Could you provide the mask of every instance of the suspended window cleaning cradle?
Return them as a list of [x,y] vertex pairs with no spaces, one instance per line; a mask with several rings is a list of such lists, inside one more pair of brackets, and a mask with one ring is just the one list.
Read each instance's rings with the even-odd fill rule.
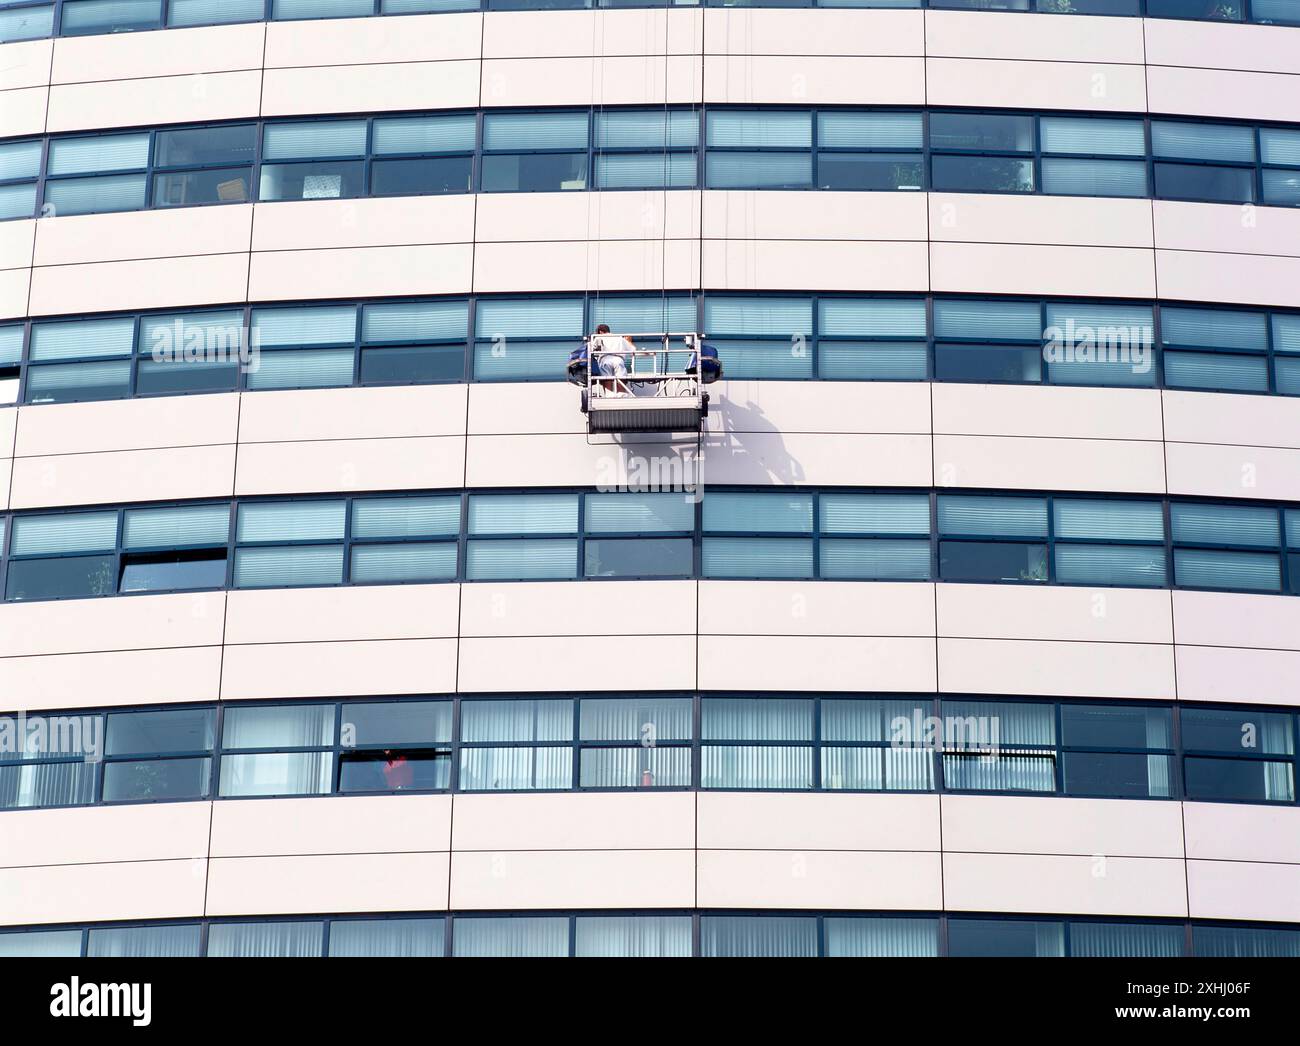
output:
[[723,376],[717,349],[703,343],[699,333],[666,333],[615,335],[601,334],[585,337],[583,345],[570,354],[567,370],[568,381],[582,388],[581,407],[587,418],[588,433],[699,433],[708,414],[709,394],[703,388]]

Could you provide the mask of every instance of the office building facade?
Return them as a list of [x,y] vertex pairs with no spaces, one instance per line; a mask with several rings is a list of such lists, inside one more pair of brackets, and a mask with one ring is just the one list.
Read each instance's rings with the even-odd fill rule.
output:
[[[0,932],[3,955],[1300,955],[1300,6],[1293,0],[1027,0],[1003,10],[873,3],[573,7],[424,0],[66,0],[0,4]],[[704,335],[724,366],[701,433],[590,433],[564,362],[599,323],[618,333]]]

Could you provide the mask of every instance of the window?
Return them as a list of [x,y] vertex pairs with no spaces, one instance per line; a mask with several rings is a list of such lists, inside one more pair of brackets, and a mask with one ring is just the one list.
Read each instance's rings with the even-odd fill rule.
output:
[[356,362],[357,306],[346,305],[278,307],[252,310],[251,343],[260,349],[256,369],[249,368],[247,383],[249,389],[292,388],[316,388],[353,385]]
[[108,33],[155,28],[162,24],[162,12],[163,0],[62,0],[61,36]]
[[584,304],[581,298],[511,298],[480,300],[475,306],[474,377],[479,380],[554,380],[563,374],[568,354],[580,345],[584,330]]
[[963,957],[1061,957],[1066,955],[1064,923],[1057,921],[1034,921],[1014,919],[986,919],[950,918],[948,926],[949,955]]
[[1184,930],[1182,926],[1168,924],[1079,921],[1068,921],[1066,925],[1070,955],[1078,957],[1178,957],[1184,954]]
[[967,495],[939,495],[938,500],[939,555],[939,578],[946,581],[1019,582],[1044,582],[1048,581],[1047,554],[1047,504],[1044,498]]
[[1056,581],[1069,584],[1163,587],[1167,585],[1167,573],[1162,505],[1155,501],[1130,501],[1114,499],[1079,499],[1053,498],[1053,562]]
[[1169,708],[1104,704],[1064,705],[1060,708],[1063,793],[1069,795],[1134,798],[1174,798],[1173,735],[1172,713]]
[[818,378],[839,380],[927,380],[926,305],[924,299],[859,299],[823,297],[818,300],[816,356]]
[[573,783],[574,706],[572,699],[462,700],[459,787],[464,791],[522,790],[559,790],[571,788]]
[[825,698],[819,701],[819,787],[825,790],[878,791],[929,791],[935,788],[933,753],[917,735],[917,723],[931,712],[930,704],[914,700],[877,700]]
[[344,793],[446,790],[450,787],[452,720],[452,702],[444,700],[430,702],[354,703],[341,706],[339,791]]
[[589,115],[584,112],[521,113],[489,113],[483,117],[482,191],[487,191],[525,192],[582,190],[588,188]]
[[603,789],[688,788],[692,783],[693,700],[689,697],[666,697],[655,695],[636,695],[627,697],[601,698],[583,698],[579,703],[579,787]]
[[133,317],[108,317],[99,319],[32,323],[25,401],[31,403],[101,400],[126,397],[130,394],[135,324]]
[[1275,389],[1279,394],[1300,395],[1300,315],[1284,315],[1274,314],[1272,318],[1273,358]]
[[18,400],[23,349],[24,333],[22,324],[0,325],[0,406],[14,403]]
[[[630,335],[652,335],[652,338],[633,338],[640,348],[663,350],[661,335],[695,333],[699,325],[696,300],[693,294],[670,294],[612,295],[599,294],[588,299],[588,315],[584,330],[593,331],[602,323],[608,324],[612,330]],[[689,362],[691,354],[684,341],[674,339],[669,341],[667,363],[670,368],[685,369]],[[649,357],[629,357],[628,364],[630,374],[652,370],[659,362]]]
[[923,135],[923,118],[921,113],[857,112],[831,111],[817,114],[817,187],[824,189],[849,190],[918,191],[924,188]]
[[697,183],[697,152],[699,137],[699,116],[694,110],[652,110],[598,111],[595,120],[595,189],[695,187]]
[[265,14],[265,0],[169,0],[167,7],[167,23],[169,27],[197,26],[224,23],[261,21]]
[[10,10],[0,10],[0,43],[49,37],[53,35],[55,4],[49,3],[44,5],[24,7]]
[[[1261,128],[1259,134],[1261,160],[1264,166],[1262,173],[1263,203],[1284,206],[1300,206],[1300,129]],[[1300,6],[1294,13],[1300,19]]]
[[119,510],[23,517],[14,522],[6,599],[72,598],[132,592],[213,589],[225,588],[229,517],[228,503],[125,510],[119,539]]
[[1044,117],[1039,118],[1042,159],[1042,189],[1043,193],[1089,196],[1143,197],[1148,195],[1145,157],[1147,153],[1143,121],[1084,117]]
[[75,138],[55,138],[50,140],[44,201],[45,211],[52,215],[71,215],[136,210],[146,206],[147,170],[150,151],[150,132],[125,134],[106,134]]
[[252,124],[161,131],[156,134],[154,150],[152,205],[156,207],[249,202],[252,198],[252,167],[256,151],[257,127]]
[[306,703],[295,705],[261,706],[227,706],[223,720],[219,794],[224,797],[328,795],[332,790],[336,705]]
[[500,957],[567,957],[569,953],[570,926],[568,918],[561,916],[518,916],[498,917],[477,916],[457,918],[453,924],[453,956]]
[[176,591],[225,588],[227,581],[227,551],[230,529],[230,511],[227,503],[169,508],[128,510],[125,514],[122,545],[124,551],[119,586],[121,592]]
[[814,957],[818,955],[817,918],[812,916],[757,916],[708,915],[700,917],[700,955],[707,957]]
[[1255,137],[1252,128],[1237,125],[1151,121],[1152,150],[1154,157],[1154,188],[1157,198],[1216,202],[1255,202]]
[[[1243,0],[1160,0],[1147,0],[1147,13],[1148,17],[1207,20],[1238,21],[1242,20],[1244,4]],[[1258,0],[1254,0],[1253,6],[1258,7]]]
[[102,798],[104,802],[147,801],[207,798],[211,793],[210,787],[216,718],[215,709],[208,707],[159,711],[109,713],[107,723]]
[[1291,929],[1192,924],[1192,949],[1195,956],[1266,958],[1300,958],[1300,929]]
[[461,525],[461,497],[453,495],[433,497],[358,498],[352,502],[350,578],[353,583],[380,583],[431,581],[456,578],[458,571],[458,541]]
[[367,138],[367,120],[318,120],[292,123],[267,123],[263,129],[263,148],[259,199],[263,201],[349,198],[365,195],[364,181]]
[[337,500],[241,504],[238,509],[236,537],[239,547],[235,554],[233,581],[235,588],[254,588],[340,584],[343,580],[345,501]]
[[254,367],[244,331],[243,310],[226,311],[144,315],[140,320],[135,381],[135,395],[171,395],[232,390],[238,388],[241,366]]
[[12,600],[50,599],[111,595],[117,589],[117,511],[25,516],[13,520],[5,598]]
[[584,577],[688,577],[694,575],[694,543],[695,515],[694,504],[687,495],[671,493],[629,494],[586,494],[584,500],[586,537],[584,543]]
[[[1287,556],[1287,572],[1289,580],[1289,591],[1293,594],[1300,594],[1300,509],[1287,509],[1285,513],[1285,538],[1288,549]],[[0,528],[0,537],[4,533]]]
[[1035,188],[1034,163],[1034,118],[1029,116],[987,113],[952,113],[934,112],[929,115],[929,140],[932,152],[931,167],[931,188],[935,191],[978,192],[1033,192]]
[[811,789],[814,785],[814,701],[807,699],[762,696],[754,698],[706,698],[701,702],[702,718],[701,787],[707,789]]
[[713,111],[707,113],[707,138],[706,185],[710,188],[812,188],[812,114],[808,112],[774,111]]
[[87,955],[91,957],[161,957],[172,958],[200,956],[202,929],[199,923],[178,923],[161,925],[92,927],[88,932]]
[[1150,305],[1079,304],[1048,301],[1045,305],[1045,325],[1043,331],[1043,358],[1046,364],[1046,380],[1051,383],[1093,386],[1155,386],[1157,374],[1153,311]]
[[945,787],[951,791],[982,791],[1047,793],[1056,792],[1056,724],[1053,704],[1038,702],[1004,702],[944,700],[942,706],[942,761]]
[[473,495],[469,496],[466,578],[472,580],[571,578],[577,576],[578,494],[504,494],[500,495]]
[[[58,720],[46,719],[46,730],[37,732],[9,723],[11,735],[0,754],[0,811],[24,808],[47,808],[87,804],[95,801],[95,758],[103,752],[102,716],[63,716]],[[4,945],[0,937],[0,955]]]
[[980,383],[995,382],[1036,383],[1041,381],[1045,342],[1045,333],[1039,304],[1035,302],[1003,300],[934,299],[935,375],[936,380]]
[[1278,712],[1255,712],[1248,710],[1220,710],[1189,707],[1180,711],[1185,792],[1188,799],[1226,800],[1259,803],[1295,801],[1295,727],[1292,715]]
[[360,382],[365,385],[388,384],[423,384],[465,381],[465,348],[468,320],[468,303],[463,300],[369,304],[362,307]]
[[811,494],[781,493],[717,493],[705,497],[703,512],[702,573],[704,577],[813,578],[813,498]]
[[329,957],[442,957],[445,953],[445,920],[441,918],[384,918],[380,919],[335,919],[329,924]]
[[476,142],[476,118],[472,113],[447,116],[386,118],[374,120],[370,192],[373,196],[438,194],[470,191],[472,187],[473,158]]
[[930,500],[927,494],[859,494],[826,492],[818,497],[820,577],[837,579],[888,580],[927,580],[931,577],[930,518]]
[[600,915],[576,917],[574,921],[574,955],[578,957],[685,957],[693,954],[692,919],[689,915]]
[[937,918],[889,917],[885,918],[851,916],[847,917],[824,917],[822,921],[824,944],[823,954],[829,957],[931,957],[939,955],[939,923]]
[[334,17],[348,17],[374,14],[373,0],[273,0],[273,18],[278,19],[300,19]]
[[39,930],[35,931],[0,932],[0,958],[28,957],[33,958],[64,957],[81,957],[83,930]]
[[1177,586],[1210,589],[1281,591],[1280,530],[1278,510],[1270,507],[1179,502],[1171,502],[1170,518],[1174,548],[1174,581]]
[[317,921],[283,921],[285,922],[213,923],[209,926],[207,955],[214,957],[319,957],[323,949],[324,923]]
[[[38,140],[0,144],[0,219],[32,217],[36,212],[37,182],[40,172],[43,147],[42,142]],[[5,16],[0,11],[0,20]]]
[[791,380],[810,378],[814,372],[810,342],[813,331],[813,301],[809,298],[789,297],[710,295],[704,301],[704,332],[710,340],[717,340],[729,379],[759,378]]
[[1166,384],[1170,387],[1245,392],[1267,392],[1269,388],[1268,333],[1267,317],[1261,313],[1174,307],[1162,307],[1160,316]]

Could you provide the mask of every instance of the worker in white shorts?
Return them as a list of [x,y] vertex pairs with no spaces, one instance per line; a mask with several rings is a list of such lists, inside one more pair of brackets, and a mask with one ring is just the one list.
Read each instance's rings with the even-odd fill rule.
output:
[[629,337],[611,334],[609,325],[602,323],[597,328],[595,336],[591,340],[591,352],[598,355],[594,362],[598,368],[598,373],[612,380],[600,382],[606,396],[626,396],[631,394],[625,379],[628,373],[627,361],[622,352],[635,349],[635,345]]

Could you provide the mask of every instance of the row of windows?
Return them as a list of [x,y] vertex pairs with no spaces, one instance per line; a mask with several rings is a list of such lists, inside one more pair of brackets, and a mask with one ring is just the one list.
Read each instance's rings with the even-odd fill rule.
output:
[[71,36],[269,20],[285,20],[487,10],[533,10],[675,6],[753,7],[934,8],[1025,11],[1048,13],[1135,16],[1273,24],[1300,24],[1300,4],[1295,0],[56,0],[8,0],[0,10],[0,42],[41,38],[57,35]]
[[1132,302],[1044,299],[669,292],[613,295],[491,296],[206,309],[0,323],[0,403],[48,403],[228,391],[491,381],[563,380],[567,356],[583,335],[605,322],[616,331],[703,331],[720,351],[729,378],[768,380],[938,381],[1185,389],[1300,396],[1300,312]]
[[1292,926],[1168,920],[1123,920],[1051,916],[826,913],[806,912],[755,914],[703,911],[398,914],[386,916],[317,916],[243,920],[231,919],[75,926],[0,932],[0,957],[567,957],[1181,957],[1300,957],[1300,928]]
[[85,214],[225,203],[460,193],[669,188],[932,191],[1129,197],[1300,206],[1300,128],[1214,121],[1016,112],[756,108],[751,107],[458,112],[268,121],[69,135],[0,144],[0,218]]
[[375,793],[627,790],[743,790],[1002,793],[1258,803],[1296,802],[1297,717],[1294,711],[1184,705],[955,698],[640,693],[616,695],[440,698],[215,705],[49,714],[7,720],[12,741],[0,755],[0,810],[118,803]]
[[1174,588],[1300,594],[1300,508],[1267,504],[1074,495],[782,489],[749,491],[713,487],[701,498],[679,493],[406,493],[384,496],[266,499],[16,513],[0,518],[0,539],[7,537],[3,590],[7,601],[95,597],[134,593],[418,582],[639,578],[743,578],[973,582]]

